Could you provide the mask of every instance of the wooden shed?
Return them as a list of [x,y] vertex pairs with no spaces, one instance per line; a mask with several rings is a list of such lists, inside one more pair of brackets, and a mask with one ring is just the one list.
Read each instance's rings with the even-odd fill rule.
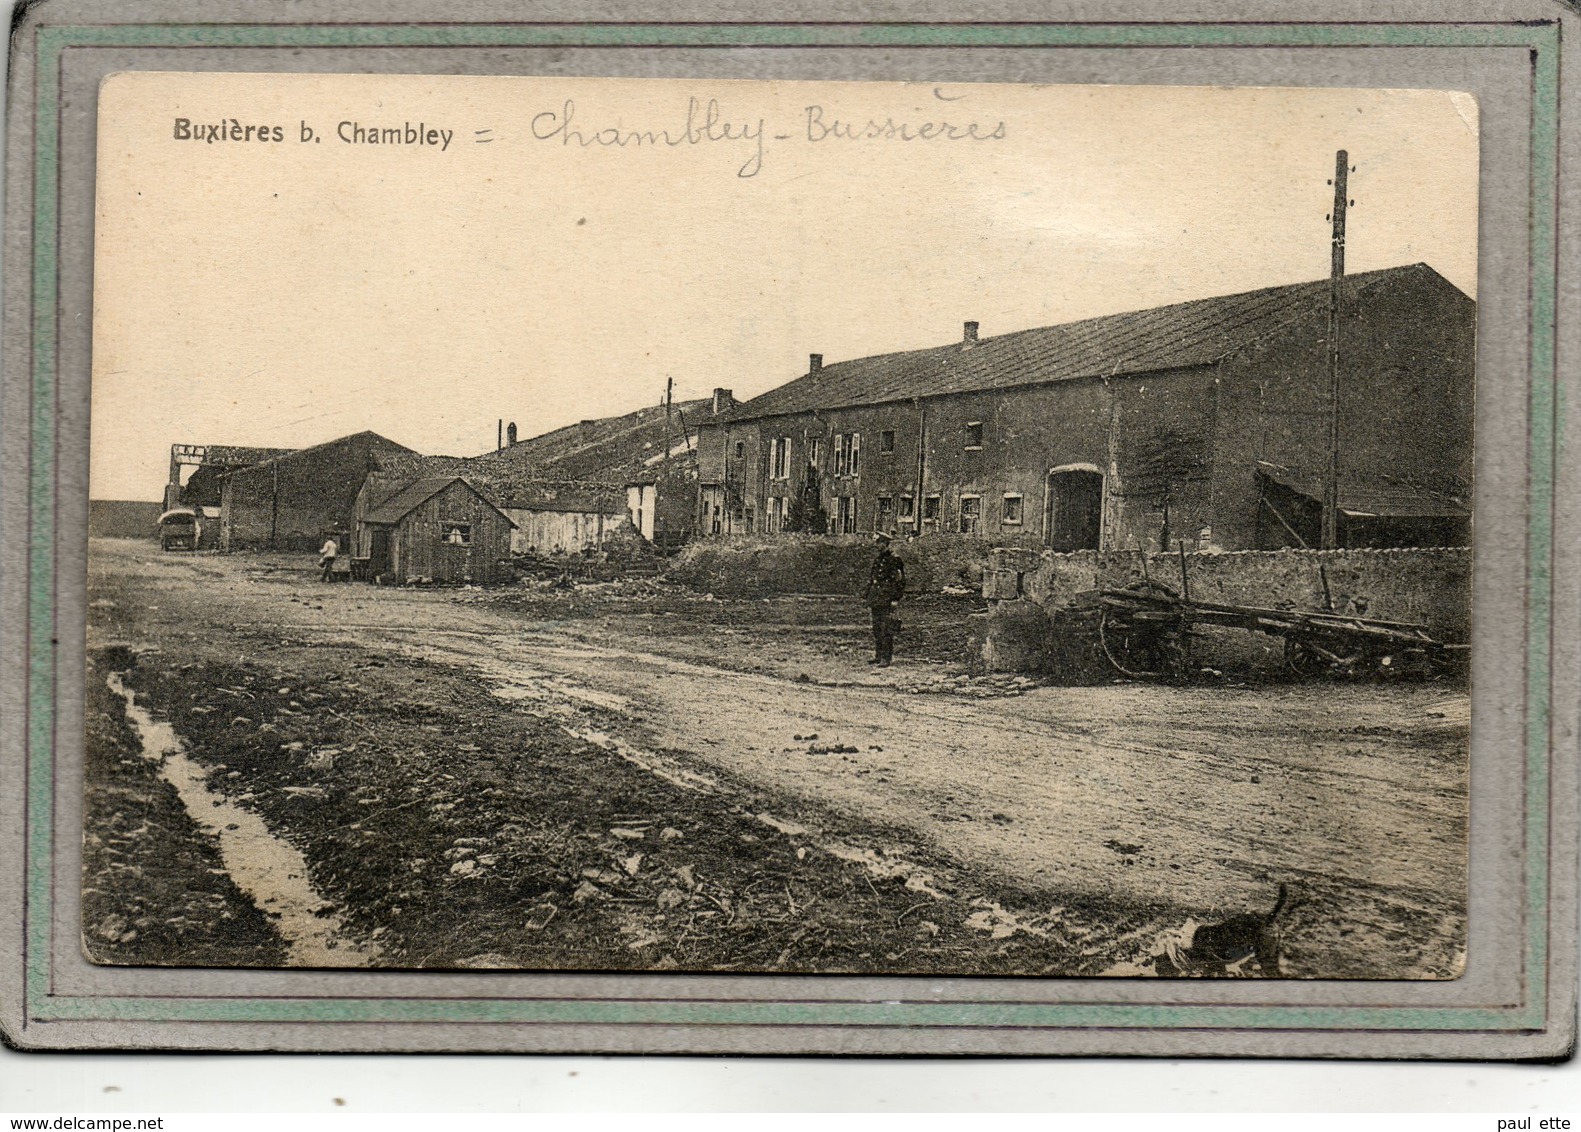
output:
[[510,541],[514,522],[464,478],[457,476],[434,476],[400,481],[372,474],[364,483],[353,510],[353,558],[371,578],[386,577],[402,583],[425,580],[437,583],[497,583],[511,580]]

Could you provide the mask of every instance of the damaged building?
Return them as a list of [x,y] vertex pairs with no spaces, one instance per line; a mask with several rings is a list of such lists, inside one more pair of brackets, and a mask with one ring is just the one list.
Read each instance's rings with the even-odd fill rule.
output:
[[[661,404],[614,417],[590,419],[524,440],[511,439],[502,449],[473,459],[471,473],[483,480],[504,484],[534,482],[539,487],[511,499],[512,510],[535,510],[541,518],[523,525],[517,536],[518,544],[545,547],[559,543],[568,547],[591,526],[601,545],[599,530],[612,530],[611,516],[622,513],[647,540],[663,547],[676,547],[694,535],[698,492],[698,449],[700,429],[735,404],[728,389],[716,389],[711,397]],[[611,490],[621,497],[616,511],[609,510]],[[552,516],[578,514],[576,532],[570,529],[571,520]]]
[[971,534],[1000,543],[1056,549],[1265,549],[1318,545],[1331,449],[1336,453],[1339,546],[1465,545],[1469,539],[1476,303],[1424,263],[1346,276],[1340,286],[1338,445],[1330,445],[1329,280],[1275,287],[984,338],[973,321],[953,344],[828,364],[812,354],[807,374],[702,423],[697,524],[705,534],[795,531]]
[[207,550],[221,547],[222,500],[225,481],[229,475],[271,459],[291,454],[294,449],[176,442],[171,445],[168,481],[164,487],[163,512],[190,511],[196,522],[197,548]]
[[368,430],[307,448],[278,454],[243,467],[233,468],[219,478],[219,543],[221,550],[316,550],[327,531],[349,531],[353,505],[367,475],[389,468],[394,461],[417,456],[412,450]]
[[511,538],[512,553],[535,555],[574,554],[603,547],[607,538],[620,524],[636,525],[628,511],[627,490],[613,485],[567,481],[524,480],[486,485],[485,490],[496,499],[515,525]]

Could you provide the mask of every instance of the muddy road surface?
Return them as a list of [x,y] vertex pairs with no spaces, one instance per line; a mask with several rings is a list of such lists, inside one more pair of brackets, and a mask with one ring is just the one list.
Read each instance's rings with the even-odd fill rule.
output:
[[1463,957],[1468,716],[1465,688],[1449,683],[1050,687],[1023,678],[967,676],[959,662],[972,598],[912,602],[895,667],[867,668],[861,607],[827,596],[725,601],[652,582],[580,589],[426,590],[316,584],[308,558],[165,556],[143,543],[95,542],[90,568],[90,652],[132,697],[103,699],[118,734],[166,724],[218,802],[256,814],[256,824],[192,834],[217,838],[215,875],[238,876],[236,834],[249,830],[259,858],[284,848],[302,860],[316,934],[260,905],[275,933],[260,963],[427,965],[1143,975],[1196,925],[1271,906],[1282,882],[1295,899],[1280,917],[1287,977],[1452,978]]

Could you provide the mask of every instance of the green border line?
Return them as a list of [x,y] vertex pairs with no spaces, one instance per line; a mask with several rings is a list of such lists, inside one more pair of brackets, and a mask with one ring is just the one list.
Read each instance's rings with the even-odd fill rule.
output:
[[[1551,603],[1555,453],[1555,229],[1559,94],[1559,25],[1534,24],[800,24],[158,25],[40,26],[37,31],[32,297],[33,301],[29,571],[27,875],[28,923],[24,1023],[81,1020],[253,1022],[785,1025],[1032,1028],[1269,1029],[1419,1031],[1527,1031],[1541,1029],[1546,1019]],[[231,1000],[53,995],[49,988],[52,915],[54,652],[54,541],[59,181],[58,87],[64,49],[90,46],[345,47],[382,46],[863,47],[1418,47],[1525,48],[1532,52],[1531,335],[1527,646],[1525,1003],[1510,1007],[1348,1007],[979,1003],[624,1000],[297,998]]]
[[1525,830],[1527,931],[1525,965],[1528,1008],[1543,1013],[1548,988],[1547,943],[1549,912],[1550,793],[1551,693],[1554,492],[1558,438],[1558,404],[1556,344],[1557,235],[1554,225],[1557,204],[1559,89],[1558,28],[1554,28],[1550,48],[1533,50],[1532,223],[1530,256],[1532,266],[1528,492],[1527,669],[1527,766]]
[[1537,40],[1554,33],[1555,25],[1515,23],[1384,25],[1362,23],[1312,24],[1205,23],[1181,25],[1141,24],[864,24],[827,22],[802,24],[661,24],[421,24],[303,25],[223,24],[116,25],[40,27],[40,36],[56,37],[64,45],[265,47],[444,46],[879,47],[883,46],[998,47],[1216,47],[1261,46],[1364,47],[1373,46],[1546,47]]

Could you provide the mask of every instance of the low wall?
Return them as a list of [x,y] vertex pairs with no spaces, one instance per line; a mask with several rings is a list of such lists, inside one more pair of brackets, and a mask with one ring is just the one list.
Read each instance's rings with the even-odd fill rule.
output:
[[161,503],[155,502],[90,499],[88,505],[88,537],[157,539],[158,535],[158,520],[162,510]]
[[[721,596],[757,596],[776,593],[859,594],[866,584],[877,546],[870,535],[823,536],[795,534],[721,536],[694,540],[670,560],[665,575],[672,581]],[[983,586],[989,547],[983,540],[955,535],[927,535],[891,546],[905,564],[909,593],[939,592],[952,585],[975,590]]]
[[[1038,669],[1086,679],[1101,675],[1101,665],[1095,666],[1094,592],[1150,580],[1197,600],[1284,610],[1319,611],[1326,608],[1368,617],[1420,623],[1441,642],[1464,643],[1470,638],[1471,551],[1467,548],[1295,550],[1177,554],[1126,552],[1082,552],[1067,554],[1009,549],[992,550],[983,588],[991,609],[974,638],[974,660],[991,671]],[[1234,629],[1202,629],[1192,651],[1194,664],[1226,671],[1258,671],[1283,666],[1282,639]]]

